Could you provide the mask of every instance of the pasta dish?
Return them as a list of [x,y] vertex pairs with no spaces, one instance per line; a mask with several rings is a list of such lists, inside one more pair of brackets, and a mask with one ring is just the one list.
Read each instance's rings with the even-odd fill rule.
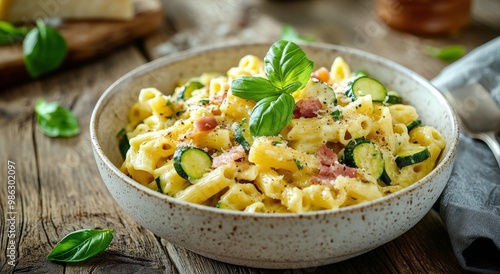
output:
[[340,56],[333,60],[330,68],[315,68],[298,46],[290,42],[277,41],[264,58],[252,55],[243,56],[237,65],[222,73],[207,72],[181,81],[175,90],[162,92],[152,86],[141,90],[138,99],[130,109],[127,126],[120,134],[120,143],[125,159],[120,169],[136,181],[154,190],[181,200],[229,210],[269,213],[296,213],[339,208],[374,200],[407,187],[422,178],[434,168],[438,158],[446,143],[438,130],[421,122],[416,109],[407,103],[398,92],[390,89],[364,71],[352,71],[348,63]]

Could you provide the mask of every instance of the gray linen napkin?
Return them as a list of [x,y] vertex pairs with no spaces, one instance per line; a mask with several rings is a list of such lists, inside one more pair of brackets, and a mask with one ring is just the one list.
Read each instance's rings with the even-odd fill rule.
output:
[[[447,228],[454,252],[461,266],[466,270],[481,273],[500,273],[500,170],[493,155],[487,146],[481,141],[474,140],[461,133],[455,164],[449,181],[440,198],[439,205],[440,214]],[[500,104],[500,36],[472,51],[462,58],[444,69],[431,83],[442,91],[449,91],[466,85],[470,83],[478,82],[491,92],[496,102]]]

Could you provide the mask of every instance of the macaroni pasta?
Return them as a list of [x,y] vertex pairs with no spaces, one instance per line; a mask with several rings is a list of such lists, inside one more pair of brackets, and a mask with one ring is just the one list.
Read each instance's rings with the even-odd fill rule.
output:
[[[322,68],[314,73],[305,87],[293,94],[299,113],[301,106],[298,102],[319,101],[318,107],[311,116],[296,115],[278,136],[247,137],[248,147],[241,142],[239,134],[249,132],[245,125],[256,102],[234,96],[231,91],[231,81],[243,75],[265,77],[263,60],[255,56],[249,55],[243,57],[237,66],[220,75],[208,73],[190,79],[176,88],[172,95],[167,95],[154,88],[141,89],[137,102],[130,109],[126,135],[130,146],[120,170],[140,183],[172,197],[194,203],[217,207],[223,209],[265,213],[284,212],[295,213],[339,208],[373,200],[407,187],[423,177],[433,169],[441,152],[447,143],[434,127],[423,125],[410,129],[408,125],[419,119],[416,109],[410,105],[400,103],[376,102],[368,95],[352,99],[344,93],[348,85],[358,77],[341,57],[334,60],[331,69]],[[384,170],[382,177],[378,177],[368,169],[350,166],[344,161],[347,145],[360,138],[370,140],[380,153]],[[210,156],[213,162],[211,167],[201,171],[202,177],[193,179],[180,176],[176,170],[174,155],[179,147],[192,147],[200,149]],[[402,150],[411,150],[418,146],[426,148],[430,154],[427,158],[403,167],[398,167],[397,160]],[[190,91],[189,84],[194,82],[201,83]],[[319,76],[321,70],[328,72]]]

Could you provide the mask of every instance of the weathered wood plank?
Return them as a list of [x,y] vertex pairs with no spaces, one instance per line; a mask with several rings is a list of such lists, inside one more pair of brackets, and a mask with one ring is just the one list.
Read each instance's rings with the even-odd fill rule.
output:
[[[64,272],[71,273],[87,273],[90,269],[98,273],[121,273],[142,271],[146,269],[150,273],[164,273],[169,268],[171,273],[176,273],[163,249],[154,235],[140,226],[118,207],[102,182],[95,165],[89,139],[89,125],[91,110],[106,87],[123,74],[143,63],[144,59],[136,49],[128,47],[99,62],[94,62],[81,67],[57,74],[29,84],[3,91],[0,103],[2,109],[0,121],[7,133],[1,140],[0,146],[9,160],[15,161],[18,166],[17,198],[19,215],[18,226],[22,233],[17,235],[18,259],[15,269],[3,264],[2,271],[38,271],[50,273]],[[46,257],[52,248],[64,235],[75,230],[85,228],[103,228],[106,227],[115,229],[115,238],[109,247],[102,255],[82,263],[72,264],[58,264],[47,261]],[[74,138],[51,138],[42,134],[34,125],[33,108],[36,98],[43,98],[48,101],[57,101],[62,105],[71,109],[78,117],[82,132]],[[4,228],[1,232],[2,245],[6,244]],[[1,188],[1,197],[6,197],[5,188]],[[1,171],[5,178],[5,168]]]

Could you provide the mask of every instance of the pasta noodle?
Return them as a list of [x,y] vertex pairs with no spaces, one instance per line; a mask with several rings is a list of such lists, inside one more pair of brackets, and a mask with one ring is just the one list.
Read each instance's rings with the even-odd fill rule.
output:
[[[411,185],[429,173],[434,167],[446,143],[440,132],[431,126],[421,125],[417,111],[413,106],[402,103],[390,103],[374,100],[370,94],[354,98],[347,96],[345,90],[357,77],[343,58],[339,57],[334,60],[329,71],[329,80],[321,81],[312,77],[304,87],[292,94],[296,104],[296,110],[301,110],[298,102],[315,100],[318,109],[310,116],[295,116],[278,136],[255,136],[243,138],[249,131],[243,125],[249,121],[256,101],[235,96],[231,90],[231,82],[241,76],[252,76],[265,77],[263,60],[253,55],[242,56],[240,63],[223,74],[207,73],[181,81],[171,96],[151,87],[141,89],[137,102],[130,108],[126,136],[130,146],[120,170],[138,182],[152,189],[184,201],[231,210],[264,213],[288,212],[295,213],[339,208],[374,200]],[[365,157],[380,157],[384,173],[379,177],[370,169],[349,165],[346,160],[347,146],[360,139],[368,139],[380,153]],[[186,177],[177,170],[175,154],[181,147],[193,147],[210,156],[213,166],[201,171],[200,177]],[[411,151],[423,147],[430,153],[427,158],[403,166],[397,163],[402,151]],[[417,120],[420,126],[412,128],[408,125]],[[189,83],[197,82],[193,89]],[[196,167],[197,163],[189,163]]]

